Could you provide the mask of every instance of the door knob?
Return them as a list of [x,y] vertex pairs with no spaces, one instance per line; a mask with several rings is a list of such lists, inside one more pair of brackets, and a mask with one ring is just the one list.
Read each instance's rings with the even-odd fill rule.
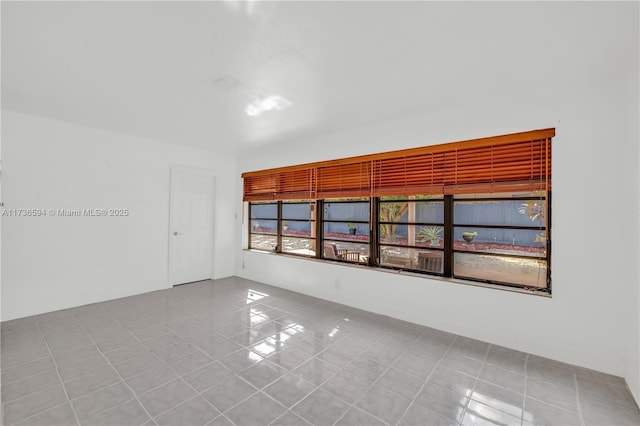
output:
[[181,234],[176,231],[175,230],[173,234],[174,236],[181,235],[183,234]]

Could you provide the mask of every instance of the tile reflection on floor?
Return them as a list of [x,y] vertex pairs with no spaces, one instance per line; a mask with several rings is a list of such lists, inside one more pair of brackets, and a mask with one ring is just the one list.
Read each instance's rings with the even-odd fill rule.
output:
[[196,283],[169,289],[2,323],[1,369],[3,425],[269,425],[474,425],[478,424],[521,425],[640,425],[640,413],[623,379],[432,329],[238,278]]

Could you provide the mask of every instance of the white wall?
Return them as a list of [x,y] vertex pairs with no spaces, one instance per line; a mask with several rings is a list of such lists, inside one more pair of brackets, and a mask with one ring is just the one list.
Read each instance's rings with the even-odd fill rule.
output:
[[2,198],[5,208],[79,209],[88,208],[129,208],[129,217],[2,217],[2,321],[59,309],[161,289],[169,286],[167,276],[170,166],[177,165],[214,170],[217,176],[215,219],[214,278],[233,275],[235,235],[232,229],[237,228],[234,215],[236,197],[234,185],[236,173],[233,157],[153,141],[2,110]]
[[[637,134],[638,116],[630,113],[631,104],[638,104],[637,72],[627,66],[638,61],[637,38],[611,54],[610,62],[585,73],[585,65],[592,62],[588,46],[598,38],[596,34],[570,32],[571,41],[554,40],[553,50],[571,52],[563,64],[540,64],[543,77],[540,81],[521,81],[519,87],[496,87],[493,94],[485,98],[473,98],[457,105],[444,104],[441,109],[390,122],[377,124],[250,151],[238,158],[238,173],[274,167],[543,128],[555,127],[557,134],[553,142],[552,263],[553,298],[548,298],[401,275],[246,251],[239,251],[235,274],[327,299],[532,353],[626,377],[638,398],[638,381],[630,376],[638,373],[638,348],[629,349],[629,340],[638,336],[638,310],[638,199],[639,195]],[[614,20],[598,31],[618,31]],[[241,194],[241,179],[236,180]]]
[[[638,269],[635,282],[632,281],[632,292],[629,298],[630,306],[629,324],[630,328],[628,363],[625,377],[638,405],[640,405],[640,245],[636,243],[635,262]],[[640,188],[640,126],[638,122],[640,115],[640,78],[632,78],[632,83],[627,95],[629,134],[630,140],[635,140],[636,165],[634,169],[636,181]],[[640,195],[635,200],[635,212],[636,221],[631,223],[636,225],[636,241],[640,242]],[[637,76],[640,72],[640,62],[636,56],[636,66],[630,71]],[[636,38],[640,38],[640,28],[636,28]],[[640,191],[637,188],[635,195]]]

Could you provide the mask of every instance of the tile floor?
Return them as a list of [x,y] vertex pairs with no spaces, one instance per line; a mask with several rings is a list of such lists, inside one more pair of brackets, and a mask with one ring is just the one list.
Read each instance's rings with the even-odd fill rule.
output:
[[1,394],[4,425],[309,425],[446,425],[452,424],[548,425],[640,425],[640,413],[622,379],[344,306],[238,278],[202,282],[2,323]]

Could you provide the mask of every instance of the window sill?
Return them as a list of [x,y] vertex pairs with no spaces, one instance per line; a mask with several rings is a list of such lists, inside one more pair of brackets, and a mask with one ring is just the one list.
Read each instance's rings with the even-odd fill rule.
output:
[[451,278],[427,274],[423,274],[411,271],[390,269],[381,267],[372,267],[357,263],[342,262],[315,258],[316,257],[309,257],[284,253],[278,253],[260,250],[248,249],[243,249],[243,251],[281,257],[296,259],[346,267],[357,268],[365,270],[397,275],[427,279],[448,283],[459,284],[477,287],[480,287],[535,296],[546,298],[552,298],[552,295],[544,292],[529,291],[521,288],[505,286],[494,284],[468,280],[457,278]]

